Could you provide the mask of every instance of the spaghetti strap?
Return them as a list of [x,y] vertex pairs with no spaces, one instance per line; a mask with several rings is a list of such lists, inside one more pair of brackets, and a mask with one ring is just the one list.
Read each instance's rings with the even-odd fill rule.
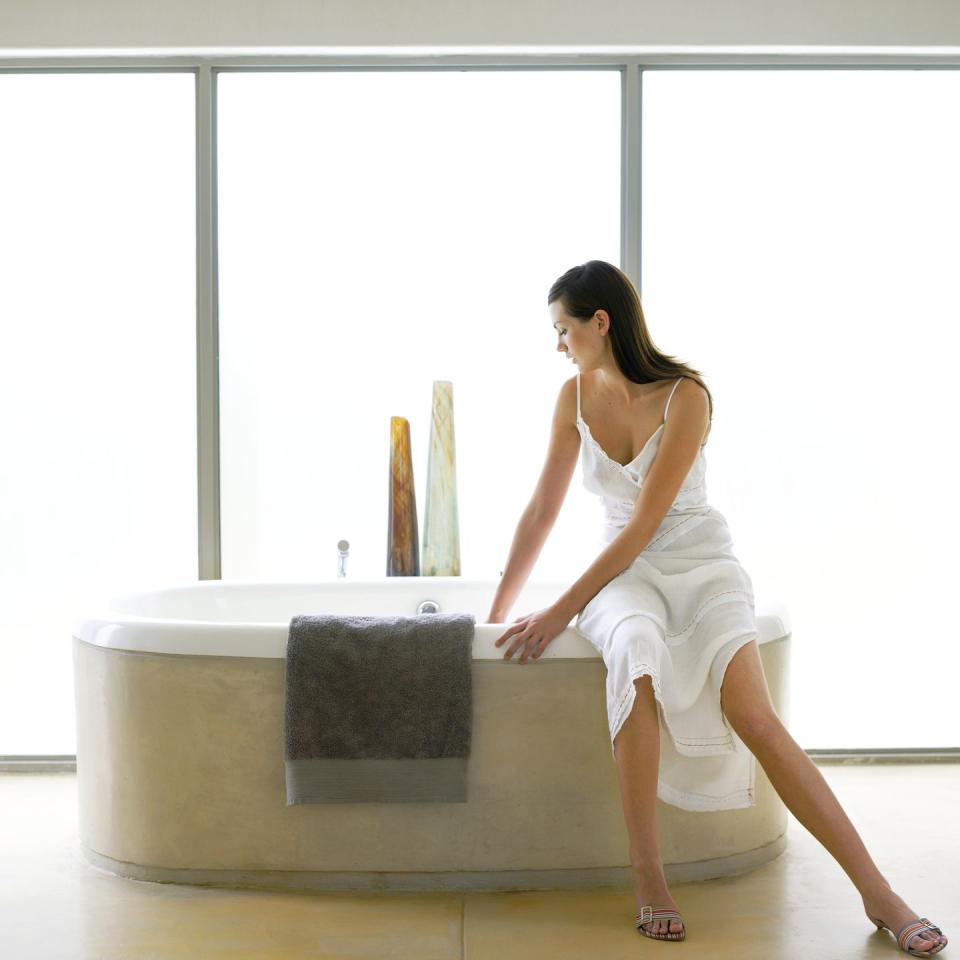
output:
[[580,373],[578,370],[576,379],[577,387],[577,423],[579,423],[581,419],[580,408]]
[[683,378],[682,376],[676,383],[671,391],[667,401],[664,413],[664,422],[666,422],[668,409],[673,395]]

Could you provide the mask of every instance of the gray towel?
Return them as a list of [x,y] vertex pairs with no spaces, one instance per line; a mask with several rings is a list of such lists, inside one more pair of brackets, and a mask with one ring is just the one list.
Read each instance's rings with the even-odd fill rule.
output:
[[286,656],[285,755],[287,805],[307,803],[400,802],[466,802],[466,764],[470,749],[472,722],[472,646],[476,618],[468,614],[427,614],[409,617],[295,615],[290,622]]

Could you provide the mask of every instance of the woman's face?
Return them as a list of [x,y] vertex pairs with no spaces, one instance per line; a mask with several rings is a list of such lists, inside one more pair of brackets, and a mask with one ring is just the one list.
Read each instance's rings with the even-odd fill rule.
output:
[[580,369],[590,365],[597,350],[601,347],[599,334],[595,326],[567,315],[559,301],[555,301],[549,308],[551,319],[557,338],[557,350],[563,354]]

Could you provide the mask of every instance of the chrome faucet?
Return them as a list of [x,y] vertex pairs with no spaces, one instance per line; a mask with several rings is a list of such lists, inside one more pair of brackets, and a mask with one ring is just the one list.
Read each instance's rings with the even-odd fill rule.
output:
[[338,577],[346,577],[346,560],[349,554],[349,542],[343,539],[338,542]]

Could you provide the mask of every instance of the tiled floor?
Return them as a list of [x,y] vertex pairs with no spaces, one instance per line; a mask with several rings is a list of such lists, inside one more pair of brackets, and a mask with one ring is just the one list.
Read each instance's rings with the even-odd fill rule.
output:
[[[776,860],[745,876],[672,886],[671,891],[687,921],[688,935],[684,942],[658,942],[643,938],[633,927],[635,904],[631,889],[579,892],[439,894],[283,893],[221,890],[122,880],[91,867],[81,856],[76,835],[76,780],[73,774],[4,774],[0,776],[0,956],[5,960],[301,960],[356,960],[362,958],[574,960],[685,955],[718,960],[729,957],[779,960],[904,957],[887,931],[878,932],[864,914],[859,894],[824,848],[791,816],[787,851]],[[960,764],[820,766],[891,886],[917,911],[940,925],[951,941],[938,957],[960,956]]]

